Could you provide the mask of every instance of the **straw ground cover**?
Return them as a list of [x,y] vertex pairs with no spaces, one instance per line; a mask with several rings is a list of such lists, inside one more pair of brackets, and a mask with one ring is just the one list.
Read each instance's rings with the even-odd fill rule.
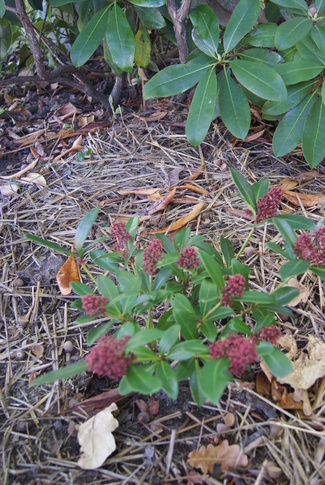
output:
[[[229,166],[241,171],[250,183],[268,177],[272,186],[287,177],[299,177],[307,168],[298,151],[286,160],[275,159],[268,143],[260,140],[235,147],[222,125],[215,123],[201,149],[190,146],[184,135],[182,106],[161,121],[149,122],[130,117],[122,121],[118,119],[104,132],[90,134],[82,141],[91,154],[79,163],[74,155],[55,163],[45,162],[47,186],[43,188],[30,184],[23,185],[20,194],[1,200],[1,246],[2,270],[0,286],[1,336],[1,389],[2,483],[88,483],[185,483],[245,483],[320,484],[325,482],[325,468],[323,464],[325,436],[323,423],[324,393],[323,380],[309,391],[314,413],[307,420],[300,409],[284,409],[285,398],[274,400],[267,392],[258,364],[229,386],[218,406],[205,405],[199,409],[192,400],[186,385],[182,386],[178,400],[174,402],[161,392],[154,396],[155,408],[147,423],[136,402],[141,396],[118,397],[111,382],[84,374],[63,383],[29,389],[29,382],[36,374],[82,359],[89,350],[85,342],[86,328],[73,324],[79,313],[69,306],[76,296],[61,296],[54,279],[63,261],[62,256],[23,240],[24,233],[29,232],[70,248],[77,224],[88,211],[99,205],[102,208],[92,237],[109,236],[104,248],[109,250],[111,246],[109,228],[112,221],[137,215],[143,218],[139,240],[144,244],[152,237],[146,233],[165,227],[189,213],[196,203],[205,202],[205,209],[190,223],[193,233],[201,234],[218,248],[219,237],[228,237],[238,249],[246,239],[249,222],[243,216],[244,207],[229,173]],[[115,400],[119,408],[118,418],[120,425],[114,433],[118,449],[99,470],[82,471],[77,464],[80,452],[76,436],[77,426]],[[308,298],[293,308],[294,318],[277,318],[282,331],[295,340],[301,353],[306,346],[309,336],[324,339],[324,289],[322,281],[308,273],[298,280],[309,293]],[[270,253],[265,246],[266,241],[281,242],[278,234],[271,225],[257,230],[241,260],[252,267],[250,284],[257,289],[273,289],[282,258]],[[217,439],[238,445],[248,458],[248,466],[225,471],[217,463],[212,474],[205,475],[186,462],[190,452],[210,443],[217,444]],[[143,195],[121,195],[121,190],[158,188],[164,194],[173,187],[181,187],[173,201],[162,213],[149,216],[151,202]],[[300,185],[299,192],[324,194],[324,167],[320,165],[319,176]],[[324,216],[322,203],[307,209],[302,203],[293,209],[317,222]],[[288,203],[284,203],[281,210],[291,210]],[[97,269],[89,266],[95,277]],[[83,281],[87,282],[87,275],[82,273]]]

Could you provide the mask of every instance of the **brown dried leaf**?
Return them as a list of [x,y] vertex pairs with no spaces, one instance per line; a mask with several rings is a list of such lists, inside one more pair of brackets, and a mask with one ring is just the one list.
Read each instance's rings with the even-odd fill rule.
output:
[[56,276],[59,287],[62,295],[66,295],[70,294],[72,290],[70,286],[70,282],[79,282],[80,280],[79,275],[78,268],[73,255],[71,254],[64,264],[62,266]]
[[298,289],[299,291],[299,295],[292,300],[290,301],[289,305],[290,307],[294,307],[301,303],[306,303],[308,299],[311,292],[312,291],[302,285],[298,282],[297,278],[291,278],[285,286],[294,287]]
[[291,203],[297,206],[300,206],[301,204],[305,207],[309,208],[314,207],[317,205],[321,205],[325,204],[325,195],[319,194],[302,193],[286,190],[284,193],[284,198],[285,198]]
[[291,361],[297,354],[298,352],[298,349],[296,341],[293,335],[288,334],[284,334],[279,338],[279,343],[284,349],[288,351],[287,356]]
[[78,432],[78,441],[81,447],[81,452],[82,454],[78,461],[79,466],[84,469],[95,469],[101,466],[105,461],[116,449],[115,439],[112,433],[119,425],[118,421],[113,417],[112,412],[118,409],[115,403],[114,403],[81,425]]
[[146,214],[150,214],[150,215],[160,211],[164,210],[173,199],[175,195],[176,191],[176,188],[174,188],[164,196],[153,204],[153,205],[146,210],[145,211]]
[[41,175],[39,173],[33,172],[29,172],[26,176],[22,177],[21,178],[20,180],[24,182],[31,183],[42,186],[42,187],[46,187],[47,184],[45,178]]
[[149,189],[135,189],[129,190],[127,189],[119,190],[118,193],[123,196],[126,195],[133,195],[144,196],[149,200],[155,201],[160,199],[162,197],[160,193],[161,189],[157,188],[151,188]]
[[39,160],[39,158],[38,158],[32,162],[26,167],[18,172],[15,173],[7,176],[1,176],[0,178],[4,180],[9,180],[13,178],[18,178],[20,177],[27,172],[32,169],[36,166]]
[[151,234],[164,233],[168,231],[171,232],[176,231],[180,229],[188,223],[194,219],[200,214],[204,207],[205,203],[201,202],[194,206],[190,213],[185,216],[184,216],[176,221],[170,225],[162,229],[161,230],[148,232],[148,234]]
[[1,195],[6,196],[11,196],[18,192],[19,188],[18,184],[15,182],[10,182],[12,183],[1,185],[0,187],[0,191]]
[[289,191],[298,185],[299,183],[297,180],[293,179],[290,177],[286,177],[280,181],[278,185],[284,192]]
[[248,142],[256,140],[262,136],[264,134],[265,130],[265,129],[262,130],[247,136],[246,137],[244,140],[246,142]]
[[229,445],[228,440],[224,440],[217,446],[210,444],[206,447],[202,445],[199,450],[190,452],[188,461],[191,466],[201,469],[203,473],[207,473],[209,471],[212,475],[215,464],[220,464],[222,470],[226,471],[231,468],[246,467],[248,463],[248,459],[246,455],[242,453],[239,445]]
[[159,400],[155,400],[153,396],[151,396],[148,401],[147,406],[147,412],[148,412],[151,419],[159,413]]
[[94,122],[94,116],[92,115],[85,116],[83,115],[79,115],[78,117],[79,125],[82,127],[86,126],[93,122]]

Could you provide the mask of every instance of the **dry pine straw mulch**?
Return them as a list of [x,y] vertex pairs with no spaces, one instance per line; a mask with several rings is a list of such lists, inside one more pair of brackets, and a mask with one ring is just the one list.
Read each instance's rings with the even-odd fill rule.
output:
[[[248,457],[248,467],[225,472],[215,465],[213,474],[202,479],[205,484],[254,484],[273,483],[303,485],[325,483],[323,410],[325,402],[321,398],[313,420],[302,419],[299,411],[283,410],[270,400],[258,395],[254,386],[259,364],[242,380],[229,385],[218,406],[206,405],[199,409],[192,400],[186,382],[181,388],[178,401],[174,403],[162,392],[155,396],[161,409],[148,425],[139,422],[135,400],[140,396],[130,396],[118,402],[120,427],[114,432],[118,449],[99,470],[85,471],[78,467],[79,448],[76,437],[76,427],[92,415],[91,409],[76,408],[75,403],[110,390],[110,382],[84,374],[57,385],[29,388],[29,379],[32,372],[47,371],[80,359],[87,354],[86,335],[87,329],[73,324],[78,313],[69,306],[76,296],[61,297],[54,278],[62,262],[62,256],[23,240],[24,233],[29,232],[63,245],[72,245],[76,226],[84,215],[99,204],[101,208],[95,237],[109,236],[109,226],[116,217],[145,214],[150,202],[134,195],[120,197],[118,190],[157,187],[165,190],[183,184],[205,163],[205,169],[192,184],[206,190],[206,194],[186,191],[177,195],[191,198],[190,203],[181,202],[169,205],[160,217],[153,217],[142,224],[142,232],[163,227],[191,211],[195,199],[205,202],[205,210],[191,224],[192,232],[201,234],[218,247],[219,237],[229,237],[238,249],[247,236],[249,222],[238,215],[244,207],[230,176],[228,165],[240,170],[250,183],[268,176],[272,185],[289,176],[295,177],[307,169],[299,150],[284,161],[272,156],[270,145],[259,140],[235,146],[224,127],[215,123],[200,150],[188,144],[183,129],[172,126],[171,116],[167,116],[163,121],[150,123],[135,119],[125,122],[117,119],[108,131],[89,135],[84,143],[91,151],[91,156],[78,163],[74,155],[55,164],[48,163],[47,187],[41,188],[32,184],[24,185],[21,193],[1,200],[1,218],[0,247],[2,262],[0,289],[1,332],[0,343],[1,387],[2,483],[19,484],[29,483],[118,484],[199,483],[199,470],[194,470],[186,463],[189,452],[214,441],[217,437],[239,444]],[[308,335],[324,338],[323,295],[322,283],[310,273],[303,276],[303,284],[311,290],[309,300],[294,308],[294,318],[286,321],[278,320],[282,330],[294,336],[300,349],[305,347]],[[241,260],[251,267],[251,288],[270,291],[275,284],[281,260],[265,248],[265,241],[282,242],[273,227],[257,228],[248,251]],[[317,222],[323,217],[323,208],[306,209],[302,207],[294,210]],[[300,191],[324,193],[324,180],[320,176]],[[235,416],[235,426],[220,433],[227,412]],[[281,476],[271,479],[269,468]],[[96,278],[98,269],[89,265]],[[324,166],[319,166],[320,174],[325,174]],[[143,235],[144,246],[150,237]],[[109,250],[111,242],[102,245]]]

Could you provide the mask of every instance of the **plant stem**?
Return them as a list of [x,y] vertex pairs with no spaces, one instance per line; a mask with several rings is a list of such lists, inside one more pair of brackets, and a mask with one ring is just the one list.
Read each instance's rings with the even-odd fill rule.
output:
[[253,227],[247,237],[240,250],[235,258],[237,261],[243,252],[249,241],[253,234],[255,227]]
[[93,276],[90,272],[85,264],[81,264],[81,267],[86,273],[93,282],[97,285],[96,279]]

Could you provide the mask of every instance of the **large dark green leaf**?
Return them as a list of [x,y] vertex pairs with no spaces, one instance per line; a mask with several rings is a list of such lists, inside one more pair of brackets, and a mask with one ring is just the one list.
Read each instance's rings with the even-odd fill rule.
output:
[[315,77],[323,70],[324,66],[317,63],[313,61],[303,60],[294,60],[296,61],[287,62],[274,67],[274,68],[280,75],[284,81],[286,85],[295,84],[300,82],[309,80]]
[[305,273],[310,266],[310,262],[308,261],[303,260],[299,259],[300,260],[293,260],[289,261],[282,266],[279,271],[280,276],[282,280],[284,280],[300,274]]
[[91,56],[101,43],[104,37],[108,20],[110,6],[108,6],[96,13],[92,19],[88,22],[75,41],[72,47],[70,56],[73,64],[77,67],[82,66]]
[[247,99],[234,80],[227,73],[222,77],[220,86],[219,101],[220,112],[223,122],[231,133],[238,138],[243,139],[246,137],[250,126],[251,118],[249,105]]
[[11,29],[10,24],[7,20],[3,19],[1,22],[0,27],[0,61],[6,60],[8,53],[12,40],[12,33]]
[[87,370],[87,365],[85,361],[82,361],[62,368],[60,369],[49,372],[38,377],[30,383],[31,387],[40,385],[45,384],[53,383],[59,380],[68,379],[83,372]]
[[313,80],[311,81],[307,81],[293,85],[288,87],[287,92],[287,100],[278,102],[272,101],[266,102],[263,107],[263,115],[269,115],[276,116],[285,113],[291,109],[295,107],[311,92],[315,85],[315,81]]
[[82,219],[77,227],[74,240],[75,246],[77,253],[81,251],[86,240],[90,232],[92,227],[95,222],[99,212],[99,208],[95,208],[88,212],[86,216]]
[[278,50],[283,50],[288,48],[292,46],[298,42],[306,36],[312,27],[312,23],[311,19],[304,17],[295,17],[289,21],[283,22],[278,28],[275,37],[275,45]]
[[135,49],[135,42],[133,33],[131,28],[122,9],[118,5],[116,1],[113,5],[112,10],[109,16],[106,32],[106,39],[113,62],[122,70],[128,72],[132,71]]
[[217,93],[217,80],[214,66],[210,70],[205,73],[199,82],[194,94],[188,115],[186,126],[186,135],[190,143],[195,146],[199,145],[204,139],[208,131],[213,116]]
[[260,63],[243,60],[235,60],[230,62],[231,69],[239,82],[247,89],[256,95],[268,100],[282,100],[286,99],[287,95],[286,87],[280,75],[273,69],[266,65],[261,65]]
[[166,21],[157,8],[156,8],[135,7],[135,10],[141,21],[144,26],[149,29],[160,29],[165,27],[166,25]]
[[216,287],[219,291],[224,286],[224,282],[222,272],[220,268],[219,263],[215,260],[213,256],[209,254],[204,251],[199,250],[199,252],[200,258],[205,268]]
[[251,186],[246,180],[244,176],[238,171],[232,168],[230,168],[230,172],[233,180],[236,186],[244,200],[250,209],[251,209],[255,210],[256,200]]
[[202,55],[184,64],[169,66],[157,74],[150,80],[145,85],[143,93],[144,99],[148,99],[154,97],[166,97],[175,95],[186,91],[198,82],[211,65],[211,58]]
[[180,325],[183,336],[188,340],[195,339],[198,337],[197,322],[197,318],[196,313],[191,304],[188,298],[184,295],[177,293],[172,303],[173,309],[173,314],[178,325]]
[[308,7],[304,0],[272,0],[272,4],[273,3],[281,7],[285,7],[287,8],[299,10],[307,13]]
[[310,34],[306,35],[301,41],[296,44],[297,51],[302,58],[307,61],[312,61],[320,65],[324,65],[325,61],[325,54],[324,50],[320,49],[318,45],[314,41]]
[[29,241],[32,241],[39,245],[47,247],[53,250],[62,254],[69,255],[67,256],[71,255],[71,250],[68,249],[60,246],[57,244],[50,241],[45,240],[39,237],[32,234],[27,233],[26,235],[25,233],[25,239]]
[[307,116],[315,100],[315,93],[309,95],[297,106],[291,110],[283,117],[274,134],[273,141],[273,150],[275,155],[279,157],[285,155],[296,148],[296,147],[301,141],[303,127]]
[[325,107],[320,96],[316,100],[307,117],[303,128],[302,137],[302,147],[304,156],[311,168],[315,168],[325,157]]
[[316,5],[317,13],[321,11],[325,8],[325,0],[316,0]]
[[[6,9],[5,0],[0,0],[0,19],[4,16]],[[1,58],[1,53],[0,55],[0,60]]]
[[[151,372],[146,371],[146,367],[133,365],[128,368],[127,373],[121,381],[121,385],[119,388],[120,395],[127,394],[132,391],[140,392],[141,394],[148,395],[156,393],[161,387],[161,380],[157,376],[153,376]],[[123,388],[122,386],[122,382],[123,380]]]
[[287,375],[292,372],[292,363],[285,354],[275,347],[268,342],[261,342],[257,347],[258,354],[260,355],[267,366],[271,372],[275,377],[281,378]]
[[282,56],[276,52],[265,48],[252,48],[244,51],[240,54],[240,58],[247,61],[251,61],[256,62],[261,64],[265,64],[271,67],[281,63],[283,60]]
[[198,35],[203,41],[207,49],[210,53],[209,55],[213,56],[217,52],[219,44],[219,22],[217,17],[211,8],[207,5],[200,5],[195,8],[190,10],[189,15],[194,28]]
[[130,0],[130,4],[131,3],[137,6],[144,7],[155,7],[157,8],[162,6],[166,4],[166,0]]
[[253,29],[248,38],[248,44],[258,47],[267,47],[271,48],[275,47],[275,36],[278,26],[274,23],[263,23],[259,24]]
[[173,400],[177,400],[178,390],[178,381],[175,372],[171,366],[166,361],[162,361],[157,365],[156,372],[156,376],[160,379],[161,383],[161,387]]
[[224,48],[226,53],[232,50],[240,41],[252,28],[256,22],[260,11],[260,4],[259,0],[240,0],[233,12],[225,30],[223,40]]
[[202,391],[212,404],[216,405],[221,398],[224,391],[228,383],[233,380],[232,374],[228,371],[229,365],[229,360],[224,358],[220,359],[214,359],[205,364],[203,368],[199,372],[198,376],[198,380],[200,387]]

